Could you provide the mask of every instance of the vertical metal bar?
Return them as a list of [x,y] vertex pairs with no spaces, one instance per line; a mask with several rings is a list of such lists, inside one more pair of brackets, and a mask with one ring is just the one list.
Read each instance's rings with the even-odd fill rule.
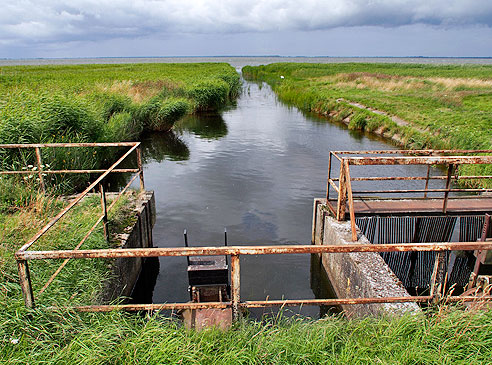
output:
[[[224,231],[224,246],[228,246],[227,232],[227,228],[225,226]],[[226,265],[228,265],[228,257],[226,254],[225,257]]]
[[431,165],[429,165],[427,166],[427,170],[425,186],[424,198],[427,198],[427,192],[429,184],[430,171]]
[[107,209],[106,198],[104,187],[102,183],[99,183],[99,188],[101,196],[101,203],[103,215],[103,225],[104,235],[107,242],[111,241],[110,240],[108,221]]
[[140,190],[143,191],[145,190],[144,178],[142,160],[142,154],[141,147],[140,145],[136,148],[137,164],[139,170],[140,184]]
[[43,172],[41,154],[40,149],[39,147],[35,147],[36,157],[37,163],[38,175],[40,183],[40,186],[43,193],[45,192],[45,186],[43,176]]
[[349,162],[345,161],[346,182],[348,199],[349,203],[349,209],[351,226],[352,236],[352,241],[357,241],[357,236],[355,218],[353,199],[351,184],[350,172],[349,167]]
[[[185,247],[189,247],[188,242],[187,230],[185,228],[183,234],[184,235],[184,239]],[[189,256],[186,256],[187,260],[187,264],[189,267],[190,263],[190,260]]]
[[337,221],[341,221],[345,219],[346,204],[347,195],[346,197],[346,186],[345,165],[345,161],[343,158],[340,164],[339,187],[338,201],[337,206]]
[[332,155],[332,153],[330,150],[329,156],[328,173],[327,186],[326,195],[326,199],[328,205],[329,195],[329,191],[331,186],[330,182],[331,176]]
[[30,277],[30,273],[27,261],[25,260],[17,260],[18,267],[18,271],[20,283],[24,298],[25,306],[29,308],[33,308],[35,304],[31,281]]
[[446,184],[446,190],[444,194],[443,211],[444,215],[446,213],[449,191],[451,183],[451,178],[454,165],[453,164],[449,164],[448,168]]
[[240,295],[240,264],[239,255],[231,255],[231,290],[232,312],[233,320],[235,321],[239,319],[240,311],[239,313]]

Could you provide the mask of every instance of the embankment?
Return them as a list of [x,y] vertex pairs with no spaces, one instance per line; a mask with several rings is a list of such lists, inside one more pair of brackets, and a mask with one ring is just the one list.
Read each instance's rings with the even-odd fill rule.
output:
[[[305,64],[283,63],[255,67],[247,66],[243,68],[243,76],[248,79],[267,82],[273,89],[281,100],[306,112],[311,112],[323,115],[334,121],[344,123],[351,129],[379,135],[400,146],[411,149],[492,149],[492,130],[490,126],[492,122],[492,66],[484,65],[446,65],[441,66],[410,64]],[[463,175],[490,174],[492,170],[491,166],[466,166],[458,172]],[[479,185],[479,181],[469,181],[473,185]]]

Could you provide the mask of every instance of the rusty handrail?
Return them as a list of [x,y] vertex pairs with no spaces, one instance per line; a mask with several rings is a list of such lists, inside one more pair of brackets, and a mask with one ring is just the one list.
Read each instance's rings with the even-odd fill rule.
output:
[[[356,229],[353,222],[355,219],[354,200],[360,200],[364,194],[395,194],[424,193],[424,199],[431,199],[427,194],[432,193],[443,193],[444,197],[431,197],[442,201],[442,212],[446,213],[450,193],[457,192],[477,193],[482,192],[492,192],[492,189],[472,189],[452,188],[450,183],[454,180],[490,179],[492,176],[457,176],[455,168],[460,165],[473,164],[492,164],[492,155],[486,155],[470,156],[465,154],[491,154],[492,150],[382,150],[378,151],[369,150],[365,151],[330,151],[329,160],[326,198],[327,204],[333,215],[339,220],[344,220],[348,204],[352,229],[352,240],[357,241]],[[373,165],[422,165],[427,166],[427,176],[390,176],[350,177],[350,166],[371,166]],[[425,180],[425,189],[394,189],[362,190],[352,189],[351,182],[360,181],[410,181],[413,180]],[[430,167],[434,165],[444,165],[448,167],[446,176],[430,176]],[[339,177],[332,177],[332,157],[338,159],[341,167]],[[445,188],[429,188],[429,180],[445,180]],[[331,206],[330,199],[330,191],[332,187],[338,195],[336,208]],[[401,154],[405,156],[380,156],[386,154],[394,155]],[[382,200],[381,196],[373,198]],[[367,196],[362,199],[371,199]],[[457,156],[458,153],[466,155]],[[370,155],[378,155],[377,158]]]
[[34,251],[19,251],[15,253],[16,259],[29,260],[60,259],[70,258],[79,259],[102,258],[158,257],[165,256],[181,257],[188,256],[246,255],[294,254],[334,253],[377,252],[442,251],[469,250],[492,250],[492,242],[446,242],[382,244],[374,245],[363,243],[359,243],[340,245],[279,245],[251,246],[185,247],[166,247],[114,249],[68,250]]
[[[31,251],[17,252],[16,257],[23,260],[42,259],[76,258],[80,259],[99,258],[181,256],[220,255],[231,255],[231,300],[227,302],[140,304],[96,305],[69,307],[73,309],[86,312],[105,312],[115,310],[137,311],[215,308],[231,308],[234,320],[240,317],[240,308],[299,306],[310,305],[320,306],[327,305],[347,305],[389,303],[422,302],[436,302],[441,298],[442,278],[438,273],[441,262],[436,257],[431,283],[431,295],[423,296],[375,297],[323,299],[265,300],[241,301],[240,292],[240,255],[291,254],[374,252],[436,251],[487,249],[492,249],[492,242],[465,242],[445,243],[415,243],[371,245],[367,244],[325,245],[288,245],[266,246],[188,247],[154,248],[79,250],[53,251]],[[468,296],[449,296],[444,299],[450,302],[485,301],[492,300],[492,296],[486,295],[480,297]],[[27,306],[34,306],[34,299],[25,302]]]
[[[127,190],[138,176],[140,179],[140,189],[144,191],[144,181],[141,150],[140,142],[116,142],[114,143],[51,143],[29,144],[0,144],[0,149],[34,149],[36,156],[36,169],[32,171],[0,171],[0,175],[38,174],[39,178],[40,187],[43,192],[45,191],[45,186],[43,178],[44,174],[88,174],[100,173],[102,174],[82,192],[75,197],[71,202],[42,228],[26,243],[16,253],[25,252],[29,248],[89,193],[93,189],[99,184],[101,193],[102,214],[77,245],[74,250],[78,250],[102,221],[106,239],[109,239],[109,234],[107,228],[107,213]],[[45,170],[43,167],[41,155],[41,148],[70,148],[72,147],[131,147],[112,165],[106,169],[79,169]],[[124,188],[107,208],[104,190],[101,182],[111,173],[136,173]],[[20,282],[22,289],[26,306],[34,306],[34,299],[27,260],[17,259]],[[136,151],[137,159],[137,169],[117,169],[116,167],[134,151]],[[65,266],[70,258],[66,258],[41,289],[38,294],[42,294]]]

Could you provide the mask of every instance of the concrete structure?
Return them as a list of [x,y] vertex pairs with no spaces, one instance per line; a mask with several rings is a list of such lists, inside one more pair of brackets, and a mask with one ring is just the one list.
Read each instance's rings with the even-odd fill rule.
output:
[[[390,297],[397,297],[410,296],[399,280],[378,253],[322,253],[321,258],[322,265],[338,298]],[[351,227],[349,220],[340,222],[331,217],[325,204],[327,200],[315,198],[313,214],[313,244],[320,245],[326,244],[337,245],[343,245],[357,243],[370,243],[367,238],[359,233],[357,242],[352,242]],[[384,303],[380,304],[341,305],[348,317],[375,315],[402,314],[408,312],[420,312],[419,306],[414,303]]]
[[[153,247],[152,234],[152,227],[154,226],[156,214],[155,207],[154,191],[144,191],[138,195],[134,208],[135,218],[130,226],[124,230],[129,233],[121,235],[121,245],[122,249],[131,248],[146,248]],[[133,258],[118,258],[114,261],[112,270],[111,279],[102,293],[100,301],[103,303],[108,303],[122,296],[129,297],[133,290],[140,274],[145,258],[137,257]]]

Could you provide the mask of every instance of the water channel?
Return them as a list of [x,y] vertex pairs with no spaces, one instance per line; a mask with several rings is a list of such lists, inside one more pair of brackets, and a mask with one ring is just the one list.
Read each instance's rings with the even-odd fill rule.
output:
[[[223,245],[224,227],[228,232],[229,245],[310,244],[313,198],[325,196],[328,156],[330,150],[388,149],[393,147],[379,139],[348,130],[323,118],[305,114],[280,102],[268,85],[244,81],[242,93],[236,103],[220,113],[190,116],[179,122],[172,134],[151,134],[143,137],[146,188],[156,192],[157,220],[153,231],[154,245],[161,247],[183,246],[183,230],[187,229],[191,246]],[[246,300],[315,298],[330,295],[326,290],[317,291],[318,281],[316,269],[312,274],[311,256],[306,255],[241,256],[241,299]],[[153,293],[153,303],[189,301],[185,258],[163,257],[160,261],[160,269]],[[293,308],[296,312],[317,318],[321,310],[316,307]],[[426,175],[424,167],[405,167],[399,174],[419,173]],[[264,310],[258,310],[252,314],[259,317]]]

